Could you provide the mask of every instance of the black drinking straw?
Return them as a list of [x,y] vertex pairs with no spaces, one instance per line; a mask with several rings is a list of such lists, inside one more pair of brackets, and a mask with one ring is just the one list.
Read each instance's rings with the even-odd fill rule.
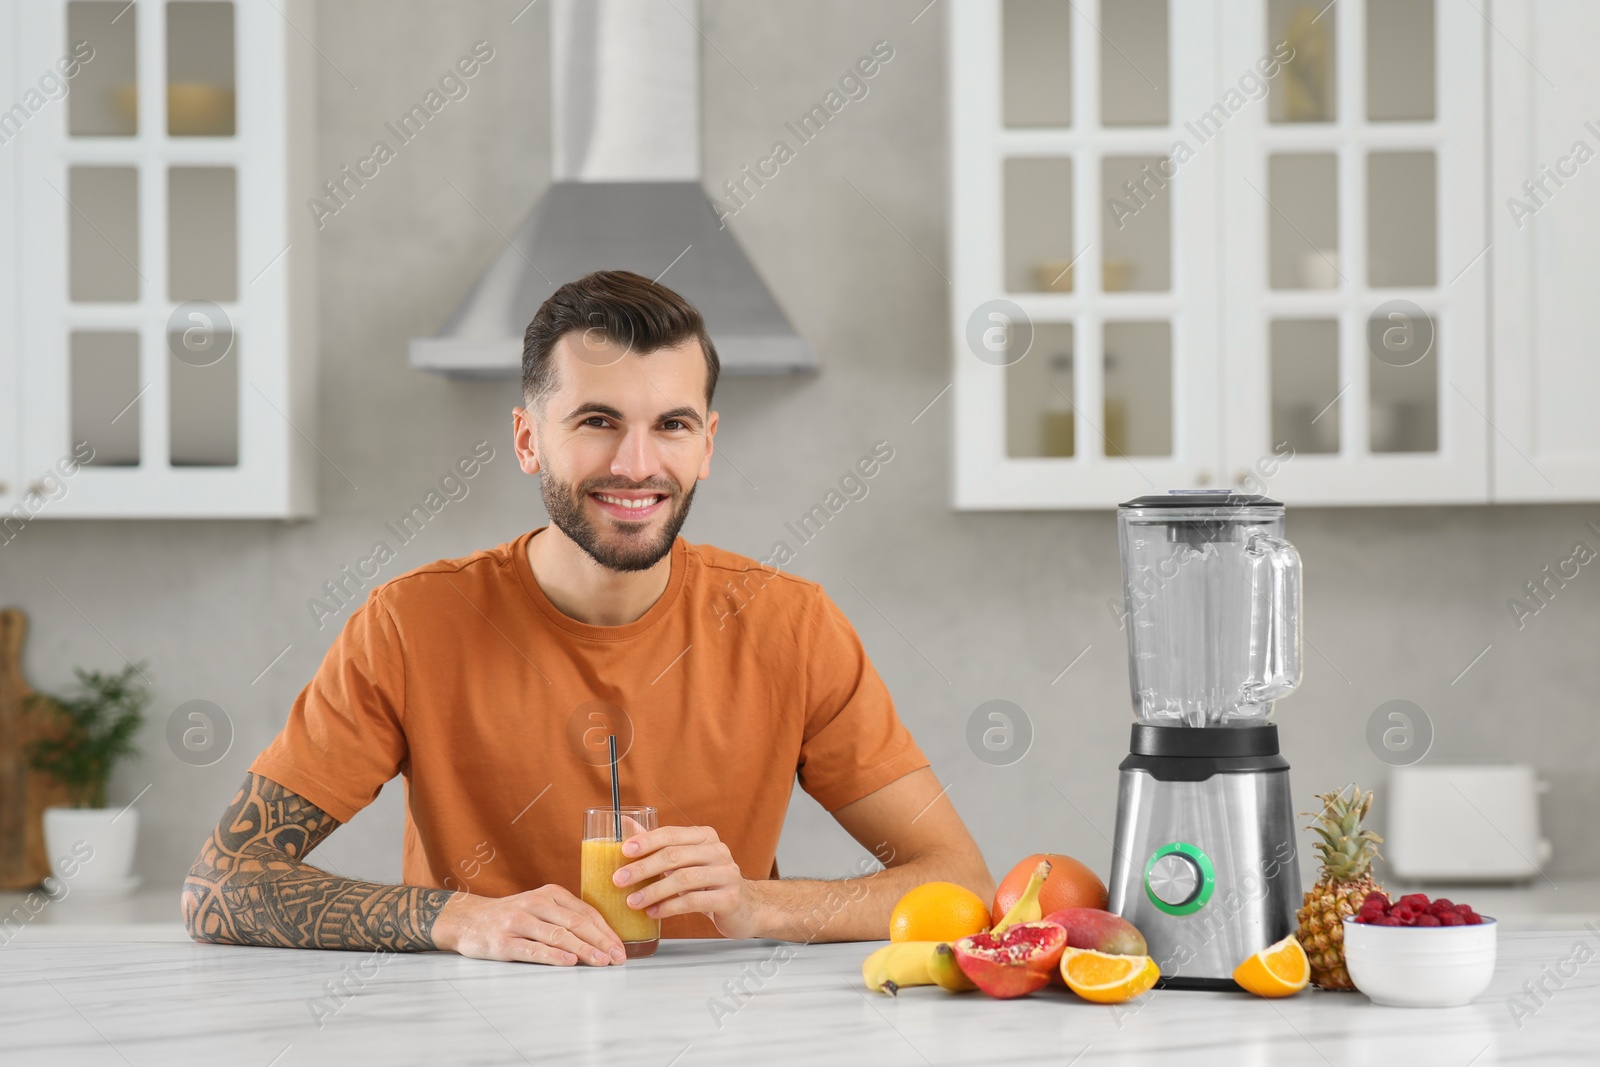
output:
[[611,776],[611,786],[613,806],[615,840],[622,841],[622,828],[620,808],[620,796],[618,766],[618,759],[615,735],[608,735],[608,742]]

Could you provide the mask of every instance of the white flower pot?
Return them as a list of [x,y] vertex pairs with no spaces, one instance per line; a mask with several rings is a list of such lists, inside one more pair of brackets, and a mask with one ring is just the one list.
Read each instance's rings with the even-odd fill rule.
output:
[[104,895],[127,893],[137,886],[139,878],[131,874],[138,828],[138,813],[136,809],[50,807],[44,813],[44,830],[51,871],[45,886],[58,898],[69,893]]

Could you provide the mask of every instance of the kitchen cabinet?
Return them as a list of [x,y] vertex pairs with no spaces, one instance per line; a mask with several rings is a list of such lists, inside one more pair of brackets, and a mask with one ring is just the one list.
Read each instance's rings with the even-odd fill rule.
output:
[[3,540],[11,540],[33,519],[84,517],[296,517],[314,509],[314,225],[302,201],[314,191],[312,17],[308,3],[252,4],[210,0],[19,0],[6,8],[6,98],[16,103],[0,119],[0,167],[8,212],[0,332],[0,469]]
[[1173,485],[1207,484],[1217,473],[1220,448],[1219,279],[1214,260],[1220,241],[1218,167],[1203,155],[1180,165],[1168,162],[1180,123],[1213,95],[1218,26],[1210,3],[1059,4],[1041,0],[978,1],[949,5],[952,130],[951,301],[955,365],[955,498],[959,508],[1036,508],[1097,506]]
[[[13,327],[6,326],[17,322],[17,273],[19,266],[16,250],[17,213],[9,207],[17,203],[15,160],[7,157],[7,148],[0,144],[0,511],[14,505],[20,480],[20,429],[17,355]],[[8,90],[16,84],[13,48],[0,46],[0,91]],[[0,515],[0,542],[4,542],[9,529]],[[4,116],[0,114],[0,134],[8,129]],[[6,31],[11,32],[13,27],[7,24]]]
[[1493,469],[1494,499],[1510,502],[1600,500],[1600,421],[1595,415],[1600,394],[1600,359],[1596,358],[1595,278],[1600,277],[1600,78],[1589,44],[1600,37],[1600,6],[1583,0],[1540,0],[1534,3],[1497,3],[1491,15],[1500,34],[1493,43],[1492,94],[1494,150],[1491,156],[1493,264],[1493,414],[1496,430]]
[[[955,395],[955,506],[968,509],[1100,508],[1151,490],[1223,484],[1305,506],[1600,498],[1600,430],[1548,370],[1574,360],[1587,303],[1576,293],[1556,309],[1539,279],[1560,272],[1567,288],[1579,287],[1600,220],[1539,250],[1523,241],[1520,295],[1502,281],[1510,267],[1488,219],[1508,166],[1520,184],[1535,165],[1496,163],[1492,196],[1488,136],[1523,131],[1551,88],[1523,69],[1521,97],[1502,74],[1525,61],[1501,44],[1478,7],[1458,0],[1371,0],[1333,5],[1307,0],[1137,0],[1061,5],[1042,0],[964,0],[949,6],[952,152],[952,319]],[[1551,3],[1518,14],[1575,49],[1564,6]],[[1506,324],[1506,300],[1519,299],[1553,334],[1530,359],[1527,323]],[[1519,453],[1543,443],[1566,485],[1558,492]],[[1579,447],[1581,474],[1562,465],[1568,445]],[[1571,377],[1600,384],[1600,371],[1583,368]]]

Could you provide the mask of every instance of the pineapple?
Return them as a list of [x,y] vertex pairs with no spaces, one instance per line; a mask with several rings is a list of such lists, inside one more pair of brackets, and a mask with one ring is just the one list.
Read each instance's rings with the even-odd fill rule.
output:
[[1362,793],[1354,783],[1343,790],[1318,795],[1323,804],[1321,813],[1301,813],[1314,818],[1310,828],[1322,839],[1314,844],[1322,856],[1321,877],[1305,896],[1298,914],[1298,939],[1308,954],[1312,983],[1320,989],[1354,990],[1345,966],[1342,918],[1355,914],[1368,894],[1383,888],[1371,875],[1371,863],[1379,857],[1377,846],[1383,840],[1374,832],[1361,828],[1373,800],[1372,792]]

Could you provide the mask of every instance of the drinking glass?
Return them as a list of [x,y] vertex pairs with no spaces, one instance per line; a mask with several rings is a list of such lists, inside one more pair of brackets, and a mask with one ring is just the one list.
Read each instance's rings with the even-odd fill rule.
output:
[[[653,878],[618,888],[613,882],[615,872],[630,861],[622,854],[623,841],[636,834],[656,829],[658,812],[654,807],[624,807],[616,810],[610,807],[585,809],[584,830],[581,848],[580,897],[596,909],[622,941],[628,959],[652,956],[659,946],[660,921],[628,906],[626,896],[658,880]],[[616,833],[620,816],[621,834]]]

